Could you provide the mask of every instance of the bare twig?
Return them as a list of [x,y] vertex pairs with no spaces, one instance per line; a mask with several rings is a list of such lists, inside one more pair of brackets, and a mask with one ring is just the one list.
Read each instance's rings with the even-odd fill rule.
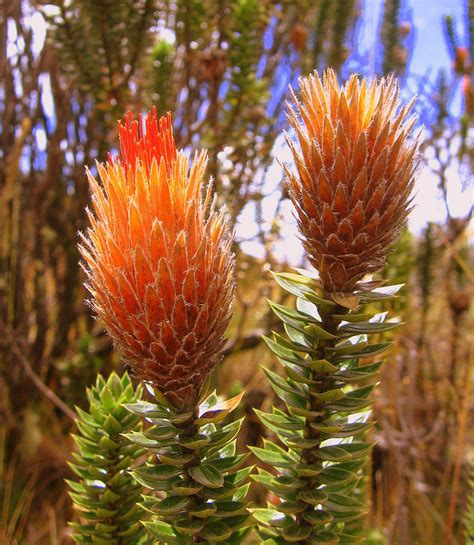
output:
[[27,359],[22,352],[16,342],[12,341],[11,346],[13,352],[23,367],[26,374],[40,391],[67,416],[74,421],[77,417],[76,413],[43,382],[32,369]]

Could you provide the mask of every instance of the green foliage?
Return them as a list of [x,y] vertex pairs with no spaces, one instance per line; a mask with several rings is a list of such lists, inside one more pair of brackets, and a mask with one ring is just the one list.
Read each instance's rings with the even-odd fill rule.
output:
[[400,286],[381,288],[379,283],[359,283],[356,292],[350,296],[326,300],[317,280],[303,275],[283,273],[274,277],[282,288],[297,297],[296,309],[270,302],[272,309],[284,324],[286,336],[275,333],[264,341],[283,367],[285,378],[268,369],[264,370],[276,395],[286,404],[286,411],[274,407],[271,413],[256,411],[262,423],[279,439],[279,443],[264,439],[263,448],[251,449],[262,463],[277,470],[271,472],[261,467],[254,479],[280,499],[275,506],[252,510],[259,524],[259,534],[267,545],[298,542],[354,545],[363,541],[354,524],[350,532],[344,532],[345,524],[363,518],[367,507],[360,497],[360,480],[372,445],[364,440],[364,434],[372,426],[368,420],[373,378],[377,376],[382,363],[377,357],[390,343],[369,344],[368,336],[395,328],[397,323],[386,321],[386,313],[374,315],[359,311],[359,305],[390,299]]
[[79,452],[73,453],[74,462],[69,464],[74,473],[79,476],[79,481],[67,481],[74,507],[81,521],[70,525],[74,528],[73,538],[78,543],[138,545],[146,543],[146,533],[140,522],[144,513],[138,505],[142,488],[129,473],[134,461],[145,452],[143,448],[129,443],[121,434],[139,428],[140,419],[125,409],[122,403],[136,403],[140,399],[142,391],[141,386],[135,390],[127,373],[120,378],[115,372],[106,380],[99,374],[95,385],[87,391],[90,406],[88,413],[77,407],[78,415],[77,423],[78,434],[73,436]]
[[242,395],[220,403],[214,392],[202,402],[196,411],[178,412],[159,392],[154,391],[156,403],[142,402],[126,404],[126,409],[152,424],[145,432],[130,432],[125,436],[135,445],[145,448],[156,456],[156,462],[151,462],[135,470],[133,474],[140,483],[158,494],[143,496],[142,507],[151,514],[151,520],[143,524],[154,538],[167,544],[185,545],[197,542],[210,545],[215,543],[236,544],[241,543],[249,532],[250,520],[245,499],[249,484],[244,484],[252,468],[239,469],[247,457],[236,453],[236,438],[243,420],[227,422],[227,418],[230,412],[237,407]]
[[430,305],[430,295],[433,289],[434,277],[434,269],[437,255],[436,248],[436,241],[434,233],[434,224],[430,222],[425,229],[423,236],[419,246],[418,265],[419,284],[421,289],[422,311],[425,317],[427,313]]
[[467,500],[467,504],[464,519],[465,539],[466,545],[474,545],[474,465],[473,463],[471,474],[471,478],[469,482],[470,486],[469,494]]
[[82,89],[93,94],[98,102],[107,108],[110,101],[117,104],[123,98],[131,76],[135,71],[150,40],[150,29],[155,21],[153,15],[156,9],[155,0],[77,0],[71,3],[58,0],[53,3],[56,7],[54,14],[48,11],[47,19],[53,29],[53,42],[62,62],[62,67]]
[[384,75],[394,71],[399,72],[403,72],[407,59],[406,52],[403,47],[402,42],[402,37],[400,33],[400,22],[401,0],[387,0],[384,4],[384,9],[382,33],[382,41],[384,49],[383,64],[382,68]]
[[209,20],[212,16],[212,10],[209,0],[178,0],[176,4],[177,9],[176,13],[177,27],[176,25],[178,43],[184,43],[189,47],[192,41],[196,41],[198,46],[202,46],[201,40],[208,26]]
[[229,59],[231,67],[230,89],[227,98],[230,107],[228,115],[231,129],[239,135],[246,124],[256,121],[257,106],[263,105],[266,95],[267,81],[257,78],[257,68],[262,52],[262,35],[265,24],[263,4],[258,0],[237,0],[233,3],[232,14],[233,23],[229,46]]
[[[392,250],[388,255],[387,264],[381,272],[382,279],[406,285],[411,281],[415,265],[415,248],[413,236],[407,228],[405,228],[397,242],[393,245]],[[397,315],[405,316],[409,305],[409,296],[410,290],[406,290],[397,297],[391,300],[384,306],[384,310],[394,311]]]
[[172,74],[175,52],[175,47],[164,39],[159,39],[155,45],[152,52],[152,64],[149,71],[150,71],[152,82],[152,98],[159,112],[164,112],[172,108],[171,100],[174,98],[172,93],[173,89],[171,84]]
[[60,373],[64,401],[73,406],[78,404],[82,409],[87,405],[86,388],[93,383],[98,373],[102,370],[103,364],[103,360],[97,354],[97,349],[95,339],[92,335],[86,334],[77,341],[75,353],[71,356],[60,360],[56,363],[56,367]]
[[355,0],[335,0],[335,13],[333,27],[333,38],[328,58],[328,66],[332,67],[336,70],[340,70],[347,56],[347,51],[345,43],[346,37],[351,26],[355,4]]

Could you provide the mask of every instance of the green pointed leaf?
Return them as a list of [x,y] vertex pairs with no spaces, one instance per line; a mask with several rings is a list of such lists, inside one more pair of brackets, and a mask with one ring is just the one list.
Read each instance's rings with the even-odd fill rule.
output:
[[204,538],[212,543],[217,543],[225,541],[231,536],[232,530],[222,522],[209,522],[203,529],[200,533],[200,537]]
[[397,292],[405,285],[403,284],[397,284],[399,285],[386,286],[380,287],[375,290],[364,292],[358,292],[362,303],[371,302],[382,301],[392,299],[396,296]]
[[306,299],[315,304],[323,309],[327,309],[329,310],[333,309],[337,306],[335,302],[325,299],[315,294],[310,292],[310,293],[305,294]]
[[275,427],[279,429],[283,429],[293,431],[298,431],[303,429],[305,425],[304,419],[298,417],[290,416],[283,414],[273,414],[265,413],[257,409],[253,409],[259,419],[266,425],[269,423]]
[[326,500],[328,496],[324,491],[317,489],[307,489],[299,492],[298,496],[299,496],[300,500],[310,505],[316,506],[320,504]]
[[298,297],[303,297],[309,292],[314,291],[311,289],[315,286],[314,281],[308,278],[298,274],[290,273],[278,273],[272,272],[273,278],[274,276],[276,282],[286,291]]
[[285,372],[288,378],[293,381],[300,384],[313,384],[316,382],[310,378],[311,374],[309,369],[305,366],[301,366],[292,364],[288,362],[283,362]]
[[283,526],[282,531],[282,535],[286,541],[291,542],[299,542],[305,540],[310,535],[312,531],[312,527],[308,525],[302,525],[291,524]]
[[183,447],[192,450],[196,450],[200,449],[204,447],[210,443],[210,437],[203,434],[196,434],[191,437],[179,438],[179,444]]
[[135,469],[132,473],[136,480],[145,486],[153,488],[158,485],[165,485],[171,481],[174,478],[180,475],[182,471],[179,467],[163,465],[155,465],[153,466],[146,466]]
[[246,392],[242,392],[242,393],[230,399],[223,402],[218,403],[210,409],[204,411],[200,415],[196,422],[196,425],[200,426],[211,423],[216,423],[221,421],[227,417],[230,413],[238,407],[242,399]]
[[176,515],[186,510],[190,503],[190,499],[188,497],[176,496],[169,496],[162,500],[157,500],[156,498],[149,496],[144,496],[144,500],[142,503],[143,508],[151,513],[163,516]]
[[279,391],[282,394],[287,393],[291,394],[295,394],[302,397],[304,403],[306,406],[306,399],[303,398],[306,394],[302,386],[296,384],[292,384],[288,382],[288,380],[282,377],[276,373],[267,368],[261,367],[278,395]]
[[316,339],[327,340],[332,340],[337,339],[337,336],[327,331],[320,326],[316,324],[310,324],[306,326],[305,325],[304,329],[307,334]]
[[200,484],[207,487],[212,488],[217,488],[223,486],[224,481],[222,475],[216,468],[209,464],[201,464],[203,465],[188,468],[188,472],[193,479]]
[[216,500],[223,500],[234,499],[236,492],[236,487],[234,484],[227,482],[224,478],[224,486],[217,488],[204,488],[201,495],[209,499]]
[[283,501],[279,503],[273,507],[278,511],[285,514],[289,515],[296,514],[303,512],[308,506],[303,502],[297,501]]
[[259,523],[268,526],[279,527],[288,522],[289,518],[282,514],[272,509],[260,508],[254,508],[249,510],[250,511],[255,520]]
[[242,501],[233,501],[216,501],[217,510],[214,516],[217,517],[221,517],[225,518],[229,517],[233,517],[247,513],[248,502]]
[[345,469],[342,469],[336,466],[330,466],[323,469],[319,475],[318,480],[321,483],[330,486],[343,486],[351,482],[355,479],[359,479],[359,477],[354,473]]
[[236,438],[241,428],[243,421],[243,417],[227,425],[220,430],[211,434],[210,439],[209,447],[207,449],[207,453],[208,455],[215,452],[231,442]]
[[327,390],[327,391],[319,393],[310,390],[310,395],[316,399],[320,401],[326,402],[337,401],[345,398],[345,394],[341,388],[337,388],[335,389]]
[[307,353],[311,354],[316,352],[316,349],[313,349],[309,346],[305,344],[301,344],[292,340],[286,338],[278,333],[279,332],[272,331],[273,340],[280,346],[285,348],[291,351]]
[[335,532],[327,531],[317,531],[307,540],[309,545],[339,545],[339,536]]
[[205,524],[205,519],[192,519],[185,517],[187,518],[178,519],[177,521],[173,521],[173,525],[176,530],[181,534],[188,536],[192,536],[201,531]]
[[114,441],[109,437],[104,435],[99,441],[98,444],[100,451],[104,452],[111,451],[118,449],[119,445],[118,441]]
[[344,370],[339,372],[334,376],[337,380],[348,384],[364,380],[365,381],[369,379],[378,375],[380,369],[384,362],[382,361],[378,361],[367,365],[365,365]]
[[160,462],[166,465],[181,467],[185,465],[190,463],[194,458],[194,453],[183,454],[182,452],[176,453],[175,452],[166,450],[167,451],[161,451],[158,456],[159,456]]
[[111,391],[108,387],[109,386],[105,386],[100,392],[99,395],[102,407],[104,408],[106,412],[110,412],[115,407],[116,403]]
[[354,443],[342,443],[338,445],[326,446],[320,448],[318,453],[322,460],[336,462],[343,462],[355,460],[358,460],[365,457],[367,452],[373,447],[373,443],[352,442]]
[[237,455],[233,456],[214,459],[212,461],[213,466],[220,472],[228,473],[234,471],[248,458],[249,454],[247,453],[245,454]]
[[144,434],[146,438],[151,440],[160,442],[164,440],[172,439],[176,439],[178,433],[178,429],[173,426],[169,425],[166,421],[161,421],[156,423],[156,425],[146,430]]
[[347,397],[359,399],[365,399],[371,394],[374,389],[376,385],[377,384],[370,384],[360,388],[352,390],[347,394]]
[[193,481],[187,480],[178,481],[172,484],[172,489],[173,493],[179,496],[187,496],[194,495],[198,493],[202,490],[202,485]]
[[[277,317],[285,324],[292,327],[291,328],[307,335],[305,330],[305,326],[307,323],[303,316],[297,313],[288,307],[284,307],[275,303],[269,302],[272,310]],[[287,310],[282,312],[281,308],[282,307]],[[297,317],[296,319],[295,314]]]
[[296,301],[296,306],[298,311],[305,315],[307,315],[321,323],[322,321],[318,308],[315,304],[302,297],[298,297]]
[[109,415],[106,419],[103,425],[104,430],[109,434],[112,435],[116,435],[123,431],[123,427],[121,423],[116,420],[112,415]]
[[129,411],[139,416],[146,418],[158,418],[165,419],[169,417],[169,411],[153,403],[142,401],[134,403],[124,403],[123,406]]
[[355,354],[359,352],[368,346],[368,342],[364,340],[359,342],[353,343],[347,340],[338,344],[334,347],[328,348],[327,351],[336,354],[338,357],[346,355],[350,355]]
[[305,481],[292,477],[283,475],[276,477],[270,473],[260,468],[258,468],[259,474],[251,476],[254,481],[262,484],[265,488],[278,494],[290,492],[295,492],[305,486]]
[[309,449],[317,448],[320,441],[317,439],[313,439],[300,436],[285,436],[282,441],[289,447],[296,450]]
[[248,447],[254,453],[257,458],[263,462],[275,467],[290,468],[294,466],[295,462],[290,457],[283,455],[279,452],[271,451],[263,448],[255,447]]
[[353,497],[346,496],[341,494],[331,493],[327,502],[327,506],[332,510],[338,512],[340,511],[345,512],[362,512],[366,507],[365,503]]
[[329,523],[333,520],[333,515],[328,511],[320,509],[305,512],[302,516],[304,520],[311,524],[314,527],[325,525]]
[[373,426],[373,422],[355,422],[351,423],[348,423],[332,425],[332,422],[330,425],[316,424],[310,423],[311,428],[321,433],[326,434],[330,437],[341,438],[349,437],[365,432]]
[[189,421],[193,419],[195,413],[191,412],[186,412],[184,413],[171,413],[169,417],[169,420],[172,424],[179,425]]
[[166,523],[162,522],[148,521],[144,521],[143,524],[145,527],[154,537],[163,542],[167,545],[188,545],[188,540],[181,536],[177,535],[172,526]]
[[134,444],[147,449],[158,449],[162,444],[158,441],[150,439],[143,434],[144,433],[138,432],[133,431],[129,433],[122,433],[121,435],[127,439]]
[[302,330],[293,327],[287,323],[283,323],[284,329],[290,340],[293,342],[303,346],[307,346],[308,351],[316,349],[316,345],[315,340],[310,337]]
[[345,324],[340,327],[339,332],[346,332],[358,334],[365,333],[369,334],[383,332],[391,330],[403,324],[400,322],[386,322],[382,323],[370,322],[362,322],[358,323],[350,324]]
[[309,368],[316,372],[325,374],[329,373],[333,373],[339,370],[339,367],[333,364],[325,359],[320,359],[316,360],[305,360],[305,365]]
[[347,414],[353,414],[364,411],[368,408],[373,404],[373,400],[367,399],[363,399],[351,398],[350,396],[346,396],[344,399],[337,401],[328,403],[325,408],[329,410]]
[[290,362],[295,363],[302,365],[304,360],[300,356],[296,355],[293,351],[284,346],[280,343],[269,338],[263,335],[262,338],[270,350],[278,357]]
[[324,349],[329,353],[332,351],[336,352],[338,359],[346,359],[359,358],[372,357],[386,351],[386,349],[393,343],[389,342],[385,342],[383,343],[379,343],[367,346],[355,353],[344,355],[336,349]]
[[313,464],[296,464],[293,468],[298,476],[299,477],[316,477],[321,473],[322,469],[321,462],[316,462]]
[[207,503],[203,505],[199,505],[188,510],[189,515],[202,519],[207,519],[213,515],[216,512],[217,508],[214,503]]

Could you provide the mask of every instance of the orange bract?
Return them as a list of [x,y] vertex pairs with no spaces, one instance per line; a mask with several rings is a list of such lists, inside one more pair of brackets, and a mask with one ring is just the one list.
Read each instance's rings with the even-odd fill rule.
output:
[[139,116],[139,120],[134,120],[131,112],[127,113],[123,122],[119,123],[120,156],[123,165],[126,170],[135,169],[138,161],[144,167],[147,173],[149,173],[154,159],[159,163],[162,158],[167,168],[170,168],[171,161],[176,159],[177,153],[172,131],[172,123],[171,112],[157,120],[156,110],[154,107],[151,112],[145,117],[145,130],[142,115]]
[[128,115],[125,123],[120,125],[120,160],[97,166],[102,185],[88,172],[92,195],[93,212],[87,211],[91,225],[80,247],[89,281],[87,286],[92,295],[92,306],[136,374],[146,381],[150,381],[178,407],[192,406],[200,387],[218,361],[224,333],[229,321],[234,285],[234,260],[231,250],[231,239],[222,213],[216,210],[210,184],[203,181],[207,159],[205,151],[196,155],[190,169],[185,153],[176,151],[169,116],[158,121],[153,111],[146,119],[146,133],[142,133],[137,123]]
[[349,293],[362,277],[383,267],[389,246],[397,238],[410,210],[409,206],[418,156],[418,137],[412,143],[408,139],[415,122],[415,116],[409,116],[413,103],[398,109],[398,84],[393,77],[376,82],[359,81],[355,74],[343,87],[339,86],[334,71],[328,69],[321,80],[317,73],[300,79],[301,95],[300,100],[293,95],[296,111],[290,110],[289,120],[297,135],[299,149],[289,142],[296,163],[297,175],[286,169],[290,197],[297,210],[299,226],[310,261],[318,270],[326,292]]

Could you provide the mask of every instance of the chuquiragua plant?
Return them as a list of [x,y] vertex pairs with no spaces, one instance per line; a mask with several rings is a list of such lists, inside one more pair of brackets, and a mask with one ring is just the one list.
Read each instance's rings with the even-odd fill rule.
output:
[[143,523],[155,539],[166,544],[207,543],[240,543],[248,532],[249,520],[245,498],[248,487],[246,483],[250,468],[239,469],[246,456],[236,454],[235,440],[242,421],[229,421],[228,415],[239,404],[240,396],[224,402],[208,390],[209,375],[221,358],[220,352],[229,320],[234,289],[234,257],[231,250],[232,240],[222,211],[217,210],[210,183],[205,181],[206,152],[196,154],[190,168],[188,156],[175,146],[170,115],[158,119],[154,110],[143,119],[133,120],[131,113],[119,124],[120,156],[98,167],[100,183],[89,173],[93,211],[88,212],[91,226],[84,237],[81,249],[94,311],[122,352],[132,372],[146,383],[153,400],[125,404],[127,409],[147,422],[144,431],[136,430],[125,434],[131,443],[147,450],[150,456],[147,464],[135,470],[132,475],[153,493],[145,495],[141,505],[152,517]]
[[73,539],[78,543],[84,543],[108,545],[144,545],[150,542],[141,521],[146,518],[145,512],[138,504],[144,488],[130,474],[133,464],[145,453],[145,449],[129,442],[122,434],[141,428],[139,417],[131,413],[124,407],[124,403],[136,403],[141,399],[142,387],[134,388],[129,376],[126,372],[120,377],[113,372],[106,381],[100,374],[97,378],[96,384],[87,390],[89,410],[85,411],[77,407],[77,433],[73,437],[78,449],[73,455],[73,460],[70,464],[72,471],[78,476],[78,480],[68,480],[69,492],[75,509],[78,515],[79,522],[70,523],[73,529]]
[[[296,308],[270,303],[286,332],[264,340],[283,366],[284,375],[265,368],[268,379],[283,405],[257,414],[278,441],[266,440],[252,451],[264,464],[252,478],[275,495],[274,505],[251,510],[258,524],[258,537],[267,545],[290,543],[355,545],[363,540],[361,520],[365,512],[361,482],[372,444],[368,442],[370,395],[383,360],[377,358],[390,343],[369,341],[371,335],[378,335],[399,325],[384,312],[374,315],[364,305],[393,297],[401,286],[385,286],[383,281],[366,278],[382,268],[391,244],[395,241],[407,219],[418,156],[418,137],[410,138],[416,119],[409,114],[413,103],[399,108],[398,85],[393,78],[370,82],[353,76],[342,88],[330,69],[321,80],[316,73],[300,80],[301,92],[288,116],[299,143],[287,139],[294,156],[296,172],[286,169],[289,195],[295,207],[305,248],[316,273],[303,272],[274,274],[279,285],[296,297]],[[241,396],[223,402],[208,386],[210,374],[220,360],[234,289],[234,259],[225,217],[217,208],[210,183],[205,181],[206,153],[197,153],[190,167],[187,155],[175,147],[170,115],[158,119],[154,110],[137,121],[129,113],[119,125],[120,155],[97,166],[100,182],[88,171],[92,194],[92,211],[88,211],[90,226],[80,245],[93,309],[122,353],[133,374],[143,380],[151,397],[150,401],[126,400],[121,407],[140,423],[120,432],[120,438],[148,456],[144,466],[129,469],[137,501],[136,482],[151,491],[143,496],[136,510],[153,539],[165,544],[211,543],[243,543],[252,525],[246,498],[251,467],[241,468],[246,456],[236,454],[236,439],[242,422],[229,419]],[[83,451],[76,458],[86,479],[102,457],[86,438],[77,441]],[[98,392],[94,410],[100,417],[110,402],[108,395]],[[72,485],[77,510],[86,506],[79,492],[88,492]],[[77,526],[77,539],[87,542],[88,527]],[[91,418],[85,418],[79,430],[90,435]]]
[[259,417],[278,441],[264,440],[263,448],[252,448],[259,459],[274,471],[261,468],[253,478],[276,496],[275,505],[252,510],[259,524],[259,535],[266,545],[290,543],[354,545],[363,541],[358,522],[364,515],[366,507],[359,491],[361,477],[372,445],[363,437],[372,424],[368,420],[373,384],[383,360],[377,358],[390,343],[370,343],[370,336],[394,328],[398,323],[386,320],[386,313],[373,315],[363,305],[392,297],[401,286],[383,286],[383,282],[365,278],[382,268],[391,243],[395,241],[407,219],[418,158],[418,137],[410,138],[416,120],[410,113],[412,103],[399,108],[398,85],[394,78],[369,82],[354,75],[341,87],[333,70],[328,70],[321,79],[316,73],[300,80],[301,97],[294,95],[288,118],[297,136],[297,144],[287,138],[294,157],[296,171],[286,170],[289,195],[295,207],[300,231],[309,262],[317,269],[315,274],[304,272],[274,274],[278,284],[296,297],[296,309],[270,302],[273,310],[283,323],[285,335],[275,334],[265,342],[283,366],[284,375],[264,369],[273,388],[284,404],[284,409],[275,407],[271,413],[258,412]]

